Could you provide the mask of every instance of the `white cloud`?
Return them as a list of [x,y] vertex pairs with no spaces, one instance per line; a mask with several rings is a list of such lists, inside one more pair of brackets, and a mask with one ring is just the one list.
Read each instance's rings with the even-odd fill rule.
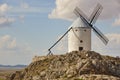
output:
[[11,42],[11,43],[8,44],[8,48],[11,49],[16,48],[17,47],[16,40],[17,39],[13,39]]
[[23,15],[19,15],[19,20],[23,23],[24,23],[25,15],[21,14]]
[[120,26],[120,16],[119,14],[119,18],[115,19],[115,22],[111,25],[116,26]]
[[7,45],[5,45],[6,43],[7,42],[10,40],[10,36],[8,35],[6,35],[0,38],[0,49],[4,47],[5,46]]
[[14,21],[15,23],[15,19],[13,18],[3,16],[1,17],[0,18],[0,27],[6,27],[10,26]]
[[13,6],[9,11],[9,13],[15,13],[15,14],[19,13],[23,14],[30,13],[45,13],[50,11],[50,8],[40,7],[32,7],[24,8],[17,6]]
[[25,15],[20,15],[19,17],[22,21],[25,17]]
[[8,9],[9,11],[10,6],[9,8],[8,4],[4,3],[5,4],[1,4],[0,7],[0,13],[3,13],[7,11]]
[[50,11],[49,9],[51,8],[47,7],[49,8],[45,7],[40,7],[32,6],[25,2],[20,3],[20,6],[11,6],[10,10],[9,8],[9,13],[13,13],[17,14],[18,13],[22,14],[29,13],[42,13]]
[[17,46],[16,39],[11,37],[10,35],[5,35],[1,37],[0,38],[0,48],[1,50],[8,49],[8,50],[17,48]]
[[90,14],[95,6],[98,4],[96,3],[100,3],[103,7],[104,8],[102,13],[101,18],[106,19],[114,17],[117,17],[120,12],[120,3],[117,2],[120,0],[56,0],[56,6],[53,10],[49,15],[49,18],[57,18],[71,20],[76,18],[76,17],[73,12],[73,11],[76,6],[80,7],[80,9],[88,15],[90,15]]
[[10,37],[9,35],[4,35],[6,36],[1,37],[1,40],[6,42],[7,41],[11,38]]
[[112,34],[107,34],[106,36],[108,37],[109,41],[108,45],[105,46],[100,40],[97,39],[99,38],[93,38],[92,42],[93,41],[92,43],[94,44],[92,46],[94,51],[96,51],[104,55],[109,55],[116,56],[120,56],[120,34],[115,33],[117,34],[114,33]]
[[7,16],[6,12],[8,12],[12,7],[7,4],[8,3],[2,3],[4,4],[0,4],[0,27],[9,27],[14,21],[15,23],[15,18],[14,18]]
[[1,36],[0,39],[0,64],[14,64],[12,65],[17,64],[29,64],[27,63],[31,62],[31,60],[34,54],[33,53],[31,48],[29,47],[31,46],[25,45],[23,42],[22,44],[15,39],[17,38],[12,37],[9,35],[3,35],[5,36]]
[[21,8],[29,9],[27,8],[29,8],[29,4],[24,2],[22,3],[21,4]]

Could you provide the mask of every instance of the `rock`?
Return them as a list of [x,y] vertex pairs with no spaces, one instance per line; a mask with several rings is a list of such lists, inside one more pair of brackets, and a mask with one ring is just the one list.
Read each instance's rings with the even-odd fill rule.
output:
[[14,79],[16,75],[14,72],[13,74],[10,75],[10,77],[6,77],[10,79],[8,80],[14,80]]
[[69,67],[71,68],[67,70],[66,73],[67,77],[69,78],[74,76],[77,75],[77,69],[72,67]]
[[120,80],[120,78],[118,77],[111,76],[107,75],[99,75],[95,74],[97,75],[93,74],[84,74],[86,75],[82,75],[77,79],[90,80]]
[[56,55],[46,56],[38,57],[34,58],[32,63],[26,68],[22,71],[17,72],[12,74],[7,80],[78,80],[82,79],[87,80],[120,80],[120,59],[113,57],[107,56],[103,56],[93,51],[75,51],[62,55]]
[[40,75],[41,77],[45,77],[46,73],[47,72],[43,71],[39,73],[41,74]]
[[39,75],[35,76],[33,76],[32,80],[40,80],[41,79]]

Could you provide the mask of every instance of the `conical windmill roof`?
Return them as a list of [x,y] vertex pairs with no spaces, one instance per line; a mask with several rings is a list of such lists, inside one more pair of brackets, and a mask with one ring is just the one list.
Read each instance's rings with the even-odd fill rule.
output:
[[86,27],[87,26],[80,17],[78,18],[74,21],[70,27]]

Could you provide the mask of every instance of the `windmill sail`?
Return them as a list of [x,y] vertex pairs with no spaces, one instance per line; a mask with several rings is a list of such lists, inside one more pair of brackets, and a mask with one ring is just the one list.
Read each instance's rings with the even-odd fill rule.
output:
[[80,17],[86,18],[84,19],[88,21],[89,20],[87,16],[77,7],[76,7],[74,11],[74,12],[78,17],[82,16]]
[[87,24],[85,25],[89,25],[86,27],[89,27],[93,29],[93,30],[96,34],[102,41],[105,45],[107,44],[109,40],[108,39],[98,28],[94,26],[93,28],[93,25],[96,21],[100,14],[103,8],[102,7],[99,3],[90,17],[90,19],[87,19],[86,15],[77,7],[75,8],[74,13],[78,16],[79,14],[79,17]]
[[101,39],[104,44],[107,45],[108,41],[109,41],[107,37],[96,27],[94,27],[96,26],[92,27],[94,32],[95,32],[97,36]]
[[59,41],[60,43],[61,39],[63,39],[68,32],[72,29],[72,27],[70,28],[58,39],[48,50],[49,51],[48,55],[51,55],[52,54],[51,50],[54,46],[58,44]]
[[98,18],[103,9],[103,7],[99,4],[97,4],[96,8],[94,10],[89,19],[90,23],[90,24],[94,24]]

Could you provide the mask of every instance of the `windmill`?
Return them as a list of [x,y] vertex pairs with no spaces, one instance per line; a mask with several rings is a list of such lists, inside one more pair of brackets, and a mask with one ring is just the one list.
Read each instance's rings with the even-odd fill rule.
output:
[[76,19],[64,35],[52,46],[48,49],[49,53],[50,55],[51,53],[51,49],[64,37],[67,33],[68,35],[68,52],[76,51],[87,50],[91,50],[91,30],[93,30],[93,31],[104,44],[107,45],[108,41],[109,41],[107,37],[95,26],[94,25],[100,14],[103,8],[100,4],[97,4],[97,5],[93,12],[89,18],[77,7],[74,9],[74,12],[78,18]]

